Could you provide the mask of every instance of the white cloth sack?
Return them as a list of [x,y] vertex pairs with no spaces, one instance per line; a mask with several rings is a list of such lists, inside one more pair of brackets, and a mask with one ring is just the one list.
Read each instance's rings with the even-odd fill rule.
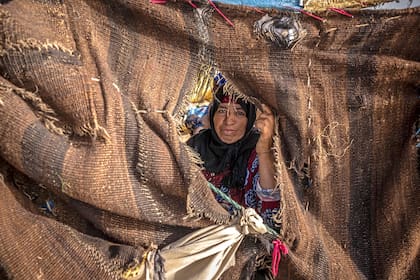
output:
[[230,225],[216,225],[207,227],[196,231],[165,247],[159,252],[164,261],[165,279],[172,280],[180,279],[184,280],[191,279],[197,279],[204,280],[217,279],[229,268],[235,264],[235,254],[246,234],[262,234],[267,232],[267,229],[263,222],[262,218],[251,208],[243,210],[243,214],[238,224]]

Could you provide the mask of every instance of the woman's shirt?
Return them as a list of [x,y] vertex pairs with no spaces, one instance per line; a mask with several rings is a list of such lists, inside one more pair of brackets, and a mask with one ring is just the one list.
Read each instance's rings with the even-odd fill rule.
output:
[[[262,189],[259,183],[259,172],[258,174],[259,163],[255,149],[251,153],[248,161],[246,177],[244,185],[240,188],[230,188],[222,184],[223,178],[231,171],[229,170],[215,174],[204,170],[203,173],[207,180],[235,201],[245,208],[254,208],[268,226],[275,228],[272,218],[279,210],[279,190]],[[224,200],[221,196],[216,194],[216,200],[226,209],[231,213],[233,213],[235,209],[232,205]]]

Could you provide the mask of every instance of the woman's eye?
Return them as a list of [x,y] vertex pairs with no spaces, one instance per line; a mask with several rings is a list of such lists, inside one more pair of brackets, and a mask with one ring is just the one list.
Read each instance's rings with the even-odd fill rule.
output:
[[236,115],[242,117],[246,116],[245,112],[240,110],[238,110],[237,112],[236,110]]
[[223,109],[219,109],[218,108],[217,113],[221,114],[225,114],[227,111],[228,110],[221,108]]

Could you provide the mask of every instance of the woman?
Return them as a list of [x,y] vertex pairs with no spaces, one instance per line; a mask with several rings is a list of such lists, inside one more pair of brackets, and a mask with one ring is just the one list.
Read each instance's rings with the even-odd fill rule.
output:
[[[279,192],[274,190],[276,184],[275,180],[274,159],[271,149],[274,130],[274,117],[271,111],[265,104],[257,118],[255,105],[235,96],[226,95],[219,89],[209,110],[210,128],[201,131],[188,140],[188,144],[199,153],[204,163],[203,174],[206,179],[245,208],[253,207],[270,227],[275,227],[272,220],[272,215],[278,211],[279,203]],[[233,212],[233,206],[225,201],[217,194],[216,198],[228,211]]]

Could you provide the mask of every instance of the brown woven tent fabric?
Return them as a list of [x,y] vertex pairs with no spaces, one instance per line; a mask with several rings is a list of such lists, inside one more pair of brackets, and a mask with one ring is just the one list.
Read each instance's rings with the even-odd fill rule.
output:
[[[236,27],[231,27],[216,13],[204,6],[197,10],[183,2],[153,5],[146,1],[52,1],[12,0],[0,6],[0,172],[0,277],[19,279],[120,279],[133,263],[140,262],[145,251],[154,246],[161,248],[198,228],[216,223],[227,224],[231,218],[217,203],[194,161],[196,156],[178,139],[177,123],[202,66],[209,65],[220,70],[239,91],[271,106],[279,115],[276,155],[283,210],[275,216],[281,223],[280,237],[290,249],[289,256],[280,263],[292,279],[419,279],[420,218],[418,157],[414,137],[419,116],[420,58],[419,9],[396,11],[353,11],[354,19],[327,12],[320,15],[328,20],[322,23],[304,15],[281,11],[265,11],[271,15],[287,16],[296,20],[305,35],[291,48],[283,48],[254,32],[254,24],[264,16],[250,7],[220,6]],[[225,279],[251,278],[259,259],[270,253],[265,249],[267,237],[245,239],[237,256],[237,265],[225,273]],[[156,259],[156,270],[162,269]]]

